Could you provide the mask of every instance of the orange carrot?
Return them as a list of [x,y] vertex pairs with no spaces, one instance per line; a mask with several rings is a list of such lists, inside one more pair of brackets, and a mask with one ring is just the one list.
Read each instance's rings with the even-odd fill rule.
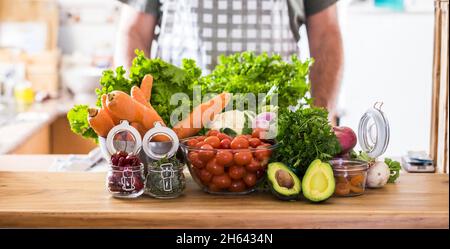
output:
[[90,125],[98,135],[102,137],[106,137],[108,133],[114,126],[114,122],[105,110],[106,109],[90,108],[88,110],[88,121]]
[[174,125],[173,129],[179,138],[181,139],[196,135],[200,131],[203,126],[204,121],[212,120],[215,115],[219,114],[228,103],[232,96],[228,93],[224,92],[206,102],[199,105],[195,107],[188,117],[180,121]]
[[150,103],[149,102],[144,95],[142,91],[139,87],[135,86],[134,85],[131,89],[131,97],[138,102],[146,106],[146,107],[150,107]]
[[137,122],[132,122],[130,125],[138,130],[141,136],[144,137],[145,134],[147,130],[145,128],[141,123]]
[[145,75],[141,83],[140,89],[141,89],[148,103],[149,99],[150,101],[151,96],[151,92],[153,83],[153,79],[152,75],[148,74],[146,75]]
[[140,103],[134,99],[129,95],[121,91],[113,91],[108,94],[107,101],[107,107],[110,112],[114,115],[122,120],[127,120],[131,123],[132,122],[138,122],[142,124],[146,130],[153,128],[156,121],[161,122],[161,124],[165,125],[163,120],[151,105],[148,107]]
[[107,109],[106,104],[107,95],[105,94],[104,93],[101,97],[101,103],[102,109],[106,110],[105,111],[110,117],[115,125],[119,124],[120,123],[120,119],[115,116]]

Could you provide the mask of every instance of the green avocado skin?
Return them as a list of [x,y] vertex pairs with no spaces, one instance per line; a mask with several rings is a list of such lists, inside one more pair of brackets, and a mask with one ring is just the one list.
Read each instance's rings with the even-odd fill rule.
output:
[[[299,178],[295,174],[295,173],[282,163],[278,162],[268,164],[267,177],[270,189],[274,196],[281,200],[287,201],[291,201],[298,200],[300,196],[301,188],[301,183]],[[290,189],[285,188],[278,185],[277,181],[275,179],[275,175],[278,170],[284,170],[290,174],[294,181],[294,187]]]
[[[302,181],[303,196],[307,199],[312,202],[321,202],[326,200],[331,197],[334,193],[335,189],[335,183],[333,171],[332,167],[329,164],[318,159],[316,159],[311,163],[307,169]],[[323,171],[328,177],[328,188],[323,192],[318,195],[313,195],[309,184],[314,174],[318,170]]]
[[288,195],[283,195],[282,193],[278,193],[273,187],[271,183],[270,185],[270,189],[272,194],[279,199],[285,201],[294,201],[299,199],[300,197],[300,193],[296,194]]

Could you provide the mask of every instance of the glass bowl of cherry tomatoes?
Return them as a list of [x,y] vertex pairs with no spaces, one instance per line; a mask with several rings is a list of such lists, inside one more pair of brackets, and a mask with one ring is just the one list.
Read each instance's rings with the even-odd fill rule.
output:
[[203,136],[197,136],[188,138],[181,141],[180,146],[184,154],[187,165],[191,175],[194,180],[205,192],[213,194],[247,194],[255,191],[258,183],[265,175],[268,163],[277,146],[274,140],[259,138],[259,134],[256,130],[250,135],[239,135],[233,137],[215,130],[210,130]]

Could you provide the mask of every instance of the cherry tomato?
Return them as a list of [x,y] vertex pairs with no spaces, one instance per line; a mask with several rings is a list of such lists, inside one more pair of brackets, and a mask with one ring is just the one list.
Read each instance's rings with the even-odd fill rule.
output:
[[265,130],[261,128],[256,128],[254,129],[253,129],[252,133],[252,137],[255,138],[257,138],[262,139],[261,135],[265,133]]
[[257,146],[257,150],[254,152],[255,156],[258,160],[262,161],[266,159],[270,158],[271,154],[271,152],[268,148],[267,150],[267,145],[261,144],[263,145]]
[[209,144],[214,148],[219,148],[220,144],[220,139],[216,136],[210,136],[208,137],[203,141],[208,144]]
[[246,140],[248,140],[253,136],[250,135],[242,134],[235,137],[236,138],[242,138]]
[[212,136],[217,136],[218,133],[219,135],[219,131],[215,130],[209,130],[206,134],[206,136],[209,136],[207,137]]
[[265,171],[263,170],[260,170],[256,171],[256,178],[258,179],[262,178],[265,174]]
[[209,191],[214,192],[220,192],[222,189],[216,184],[212,182],[210,182],[208,186]]
[[217,136],[221,141],[225,139],[229,139],[231,141],[232,140],[230,136],[226,134],[222,133],[218,133],[220,134],[217,134]]
[[213,175],[207,170],[205,169],[201,169],[198,174],[199,177],[202,182],[206,184],[210,182],[212,178]]
[[188,145],[186,146],[193,147],[199,142],[197,139],[193,138],[191,139],[189,139],[186,144]]
[[263,143],[261,141],[259,138],[250,138],[249,141],[249,145],[254,148],[255,148]]
[[196,168],[200,169],[205,167],[206,165],[206,163],[199,159],[196,160],[192,161],[191,160],[191,164]]
[[204,141],[199,141],[195,146],[196,148],[200,148],[202,146],[206,144]]
[[256,174],[252,173],[247,173],[243,178],[243,179],[245,183],[248,187],[253,187],[256,183]]
[[239,137],[235,137],[231,142],[230,147],[233,149],[247,149],[249,146],[249,142],[245,138]]
[[242,166],[248,164],[252,161],[253,157],[251,152],[249,151],[239,151],[234,154],[234,160],[237,165],[241,165]]
[[191,160],[191,162],[197,159],[199,159],[198,156],[198,152],[194,151],[192,151],[188,153],[188,158],[190,162]]
[[224,139],[220,142],[220,148],[225,149],[229,149],[231,144],[231,140],[226,138]]
[[196,137],[196,139],[200,142],[205,140],[206,136],[200,136]]
[[234,165],[230,167],[228,173],[230,177],[231,178],[235,180],[241,179],[245,174],[246,172],[245,168],[240,166],[239,166]]
[[245,185],[244,181],[240,180],[233,180],[231,183],[230,187],[227,189],[231,192],[241,192],[245,190],[246,189],[246,185]]
[[200,160],[198,152],[191,152],[188,154],[188,158],[191,164],[196,168],[200,169],[205,167],[206,165],[206,163],[201,160]]
[[217,164],[216,159],[214,158],[208,162],[206,166],[206,170],[208,170],[211,174],[216,175],[220,175],[224,174],[224,167],[221,165]]
[[217,176],[213,176],[212,181],[212,182],[220,188],[225,189],[223,188],[228,188],[231,184],[231,180],[229,176],[226,174],[222,174],[224,175]]
[[261,169],[261,166],[260,162],[254,159],[252,159],[250,163],[245,166],[246,170],[251,172],[255,172]]
[[233,160],[233,155],[230,151],[226,150],[219,150],[216,155],[216,160],[218,164],[225,166],[231,164]]
[[208,144],[205,144],[201,146],[199,152],[199,157],[202,161],[206,162],[213,158],[215,153],[212,146]]

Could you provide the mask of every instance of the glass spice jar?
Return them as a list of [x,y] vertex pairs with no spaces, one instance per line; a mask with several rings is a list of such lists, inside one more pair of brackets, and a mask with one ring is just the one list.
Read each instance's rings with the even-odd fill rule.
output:
[[182,194],[185,188],[185,177],[183,172],[184,164],[180,163],[176,156],[169,159],[165,158],[158,161],[154,161],[148,164],[148,171],[145,183],[145,194],[149,195],[156,198],[165,199],[176,198]]
[[145,181],[143,169],[143,163],[137,166],[129,166],[125,167],[112,165],[108,171],[106,179],[107,187],[108,191],[115,197],[122,198],[134,198],[138,197],[144,193],[144,183]]
[[335,179],[335,196],[355,196],[362,195],[365,191],[366,181],[367,177],[368,163],[364,161],[358,160],[335,159],[330,161],[331,166],[333,167],[333,171]]

